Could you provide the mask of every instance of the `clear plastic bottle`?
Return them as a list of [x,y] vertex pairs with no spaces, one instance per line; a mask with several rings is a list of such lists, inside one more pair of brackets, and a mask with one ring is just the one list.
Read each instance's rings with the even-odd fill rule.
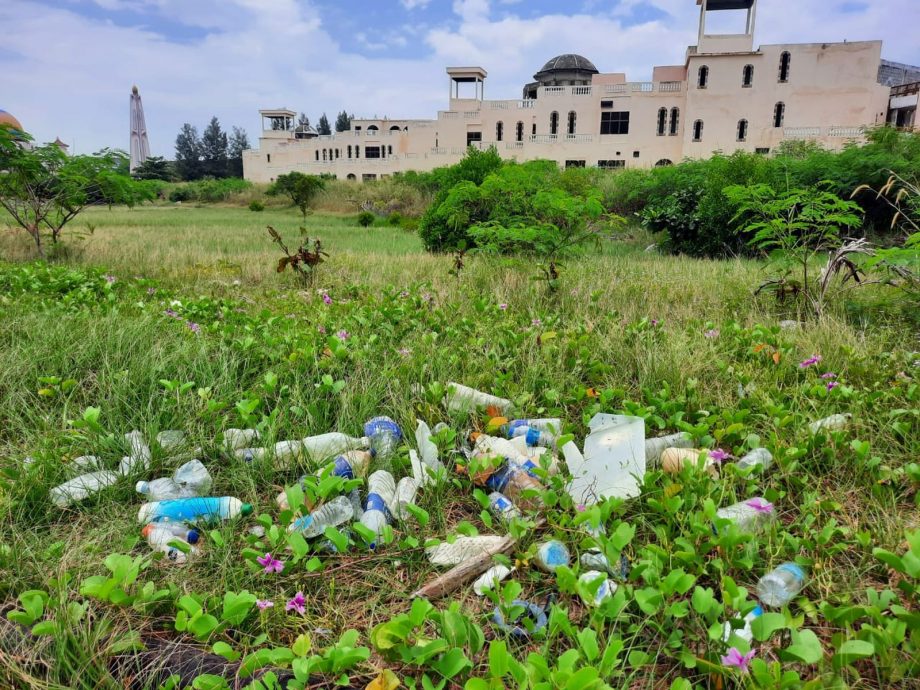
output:
[[529,457],[524,453],[513,443],[510,440],[498,437],[475,433],[470,435],[470,439],[474,442],[473,457],[475,458],[498,457],[507,458],[519,463],[523,463],[529,461]]
[[189,555],[195,553],[194,547],[189,547],[189,553],[187,554],[181,550],[170,544],[184,541],[167,530],[159,528],[156,524],[147,524],[142,531],[142,534],[148,543],[154,551],[160,551],[164,553],[169,561],[181,565],[186,563]]
[[107,487],[114,485],[120,478],[120,474],[109,471],[97,471],[78,476],[50,490],[50,497],[55,506],[59,508],[65,508],[73,503],[78,502],[93,494],[98,492]]
[[500,398],[454,382],[449,382],[447,386],[448,391],[445,397],[445,402],[448,410],[467,413],[478,407],[485,408],[495,408],[500,414],[512,406],[511,400]]
[[302,448],[313,462],[318,463],[351,450],[367,448],[370,440],[365,437],[360,438],[352,437],[340,432],[331,432],[301,439]]
[[130,450],[129,456],[137,462],[146,468],[150,461],[151,457],[151,452],[145,441],[143,434],[139,430],[134,430],[124,435],[125,440]]
[[739,468],[746,469],[759,465],[765,470],[769,469],[773,462],[773,456],[766,448],[756,448],[748,453],[738,460],[736,464]]
[[363,429],[365,436],[369,439],[371,452],[377,460],[386,460],[394,454],[403,437],[400,427],[393,419],[385,416],[379,416],[371,419],[366,422]]
[[273,456],[277,462],[283,463],[289,460],[295,460],[300,458],[304,452],[304,445],[302,441],[298,440],[289,440],[285,441],[280,441],[274,444],[273,451]]
[[288,528],[289,532],[299,532],[306,538],[312,538],[323,534],[327,526],[336,526],[352,521],[354,512],[351,502],[347,496],[338,496],[307,515],[296,519]]
[[398,519],[403,520],[407,519],[411,514],[406,510],[406,506],[410,505],[414,505],[416,496],[419,488],[419,483],[412,477],[403,477],[397,484],[393,500],[389,507],[392,515]]
[[719,463],[707,455],[709,451],[698,449],[667,448],[662,452],[660,457],[661,467],[665,473],[674,474],[679,473],[684,467],[688,466],[697,467],[701,455],[705,457],[703,469],[713,476],[718,474]]
[[683,432],[673,434],[656,438],[645,439],[645,452],[647,465],[651,467],[655,466],[660,462],[662,453],[667,449],[672,448],[690,449],[694,445],[693,440],[689,435]]
[[202,497],[188,498],[146,503],[141,506],[138,513],[138,522],[145,524],[166,519],[172,522],[191,522],[199,520],[212,521],[223,519],[231,519],[241,515],[245,516],[251,514],[253,510],[252,505],[241,501],[236,497]]
[[234,451],[234,457],[245,462],[249,463],[261,461],[267,457],[268,453],[265,448],[242,448]]
[[161,478],[149,481],[143,480],[137,482],[135,486],[135,490],[144,496],[145,500],[152,502],[194,497],[200,495],[193,490],[183,487],[178,484],[171,478]]
[[361,497],[360,489],[356,488],[349,492],[349,499],[352,505],[353,511],[353,520],[356,522],[360,522],[362,515],[363,517],[364,509]]
[[589,600],[584,596],[581,597],[586,603],[595,607],[600,606],[603,601],[612,596],[616,591],[618,587],[616,583],[612,581],[602,572],[595,570],[590,570],[583,573],[579,576],[579,582],[584,586],[592,585],[598,580],[602,580],[595,593],[593,599]]
[[737,503],[727,507],[717,510],[717,517],[730,520],[736,524],[740,531],[750,533],[758,532],[775,519],[775,513],[773,505],[764,499],[758,497]]
[[[368,477],[368,493],[365,504],[365,510],[359,522],[374,532],[378,540],[382,534],[384,528],[392,519],[388,506],[392,502],[395,495],[395,481],[392,475],[384,470],[378,470]],[[372,542],[371,549],[375,548],[377,542]]]
[[825,418],[816,421],[809,424],[809,430],[814,434],[821,432],[833,431],[840,430],[846,427],[852,418],[852,413],[843,413],[841,414],[835,414]]
[[167,531],[174,536],[190,544],[196,544],[200,539],[200,534],[197,530],[191,529],[186,525],[180,522],[160,521],[161,522],[151,523],[145,526],[142,531],[142,535],[146,537],[143,530],[145,530],[149,527],[155,527],[158,529]]
[[498,535],[479,535],[477,536],[458,536],[452,543],[445,541],[425,549],[430,563],[437,566],[454,566],[472,558],[478,557],[484,554],[493,552],[506,543],[506,537]]
[[501,430],[508,439],[519,438],[524,438],[527,446],[555,447],[556,435],[527,424],[527,420],[514,420],[502,426]]
[[252,445],[254,441],[259,440],[260,436],[259,432],[255,429],[243,429],[231,428],[224,431],[223,437],[225,448],[232,451],[242,449]]
[[171,478],[163,478],[151,481],[138,481],[135,488],[137,492],[145,495],[148,501],[159,501],[200,496],[208,493],[211,489],[212,479],[205,466],[198,460],[193,460],[180,466]]
[[525,491],[537,491],[542,492],[544,488],[543,484],[530,473],[526,468],[515,465],[509,462],[505,462],[489,476],[485,483],[490,490],[505,494],[517,507],[536,508],[541,504],[542,500],[539,495],[523,497]]
[[180,430],[165,430],[158,433],[156,437],[157,444],[165,451],[170,451],[183,445],[185,441],[185,433]]
[[554,572],[559,566],[567,566],[571,559],[570,553],[566,546],[561,542],[557,540],[550,540],[540,544],[534,557],[534,563],[541,569],[548,572]]
[[805,581],[805,571],[795,563],[787,562],[782,564],[770,572],[761,577],[757,584],[757,596],[766,607],[779,608],[786,605],[803,589]]
[[352,450],[337,456],[332,463],[317,471],[317,476],[322,476],[327,473],[336,476],[342,477],[346,479],[353,479],[365,476],[369,468],[372,457],[370,451]]
[[488,495],[490,512],[501,520],[508,521],[520,517],[522,512],[503,494],[497,491],[493,491]]

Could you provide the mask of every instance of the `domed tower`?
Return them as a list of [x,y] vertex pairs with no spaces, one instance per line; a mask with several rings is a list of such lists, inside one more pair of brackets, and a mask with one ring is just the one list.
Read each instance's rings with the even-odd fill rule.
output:
[[591,85],[593,75],[600,72],[591,61],[581,55],[573,54],[564,54],[555,57],[548,61],[534,76],[535,81],[525,86],[523,92],[523,99],[536,99],[538,88],[542,86]]
[[27,148],[31,148],[31,144],[28,139],[26,132],[18,119],[7,111],[0,109],[0,127],[6,127],[10,132],[14,140],[18,142],[21,147]]

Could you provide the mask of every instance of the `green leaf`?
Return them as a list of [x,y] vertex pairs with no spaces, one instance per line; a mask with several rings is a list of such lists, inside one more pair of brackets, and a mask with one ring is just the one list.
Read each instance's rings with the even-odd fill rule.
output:
[[775,631],[782,629],[786,627],[786,619],[783,614],[772,612],[766,612],[751,622],[751,629],[755,639],[759,641],[765,641],[770,638]]
[[195,690],[228,690],[230,686],[227,681],[221,676],[210,674],[203,674],[196,677],[192,683],[191,687]]
[[235,651],[229,644],[223,641],[217,641],[212,647],[212,651],[216,654],[223,657],[229,662],[234,662],[240,657],[240,653]]
[[706,615],[716,602],[713,590],[710,588],[703,588],[697,585],[691,598],[691,602],[694,610],[701,615]]
[[596,633],[593,629],[585,628],[579,632],[577,636],[581,650],[588,662],[593,663],[599,656],[599,647]]
[[875,654],[875,647],[871,642],[855,639],[846,641],[842,644],[833,659],[835,666],[847,665],[852,663],[857,660],[870,657]]
[[239,626],[248,615],[255,604],[257,597],[246,590],[237,593],[231,592],[226,592],[224,596],[221,618],[224,621],[235,627]]
[[807,629],[797,631],[792,631],[792,644],[781,653],[782,656],[789,657],[807,664],[816,664],[823,656],[823,649],[820,642],[814,632]]
[[504,640],[495,640],[490,643],[489,650],[489,671],[492,678],[500,678],[507,674],[509,670],[509,666],[508,659],[509,657],[506,644]]
[[31,631],[33,635],[37,636],[48,635],[52,635],[56,633],[56,629],[57,627],[55,621],[43,621],[34,625]]
[[206,639],[219,625],[217,618],[209,614],[202,614],[191,619],[188,625],[188,629],[197,639],[202,640]]
[[472,667],[472,663],[466,656],[462,650],[458,648],[451,648],[436,662],[431,666],[445,677],[449,679],[454,677],[464,670]]
[[661,606],[664,600],[662,593],[658,589],[651,587],[640,590],[636,590],[634,595],[636,602],[644,613],[651,615],[657,612]]
[[306,633],[302,633],[297,637],[295,641],[291,646],[291,650],[297,657],[306,657],[312,649],[312,641],[310,635]]

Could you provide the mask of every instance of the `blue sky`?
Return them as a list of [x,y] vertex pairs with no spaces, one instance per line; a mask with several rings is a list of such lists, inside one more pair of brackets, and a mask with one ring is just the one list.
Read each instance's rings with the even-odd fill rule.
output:
[[[324,110],[331,118],[341,108],[366,116],[431,117],[447,103],[445,66],[477,64],[488,69],[486,97],[513,98],[547,59],[562,52],[579,52],[593,61],[602,72],[626,72],[629,80],[649,79],[653,65],[681,64],[687,46],[695,42],[698,12],[694,0],[299,0],[1,0],[0,21],[4,36],[0,49],[0,107],[14,113],[39,140],[65,139],[80,152],[127,145],[128,93],[135,82],[143,95],[152,151],[171,157],[175,136],[184,121],[202,128],[213,114],[226,126],[242,125],[254,141],[258,135],[258,108],[283,106],[307,113],[314,122]],[[788,0],[760,0],[755,43],[884,40],[883,57],[920,65],[920,42],[914,28],[920,19],[917,0],[894,0],[874,4],[858,0],[795,0],[795,17],[790,17]]]

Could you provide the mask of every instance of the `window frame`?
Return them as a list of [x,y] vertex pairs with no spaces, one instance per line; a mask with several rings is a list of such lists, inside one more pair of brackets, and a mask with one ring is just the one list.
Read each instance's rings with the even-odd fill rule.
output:
[[[600,134],[605,136],[610,135],[629,135],[630,111],[609,111],[601,113],[600,130]],[[605,124],[607,129],[611,131],[605,131]],[[614,128],[619,131],[612,131]]]

